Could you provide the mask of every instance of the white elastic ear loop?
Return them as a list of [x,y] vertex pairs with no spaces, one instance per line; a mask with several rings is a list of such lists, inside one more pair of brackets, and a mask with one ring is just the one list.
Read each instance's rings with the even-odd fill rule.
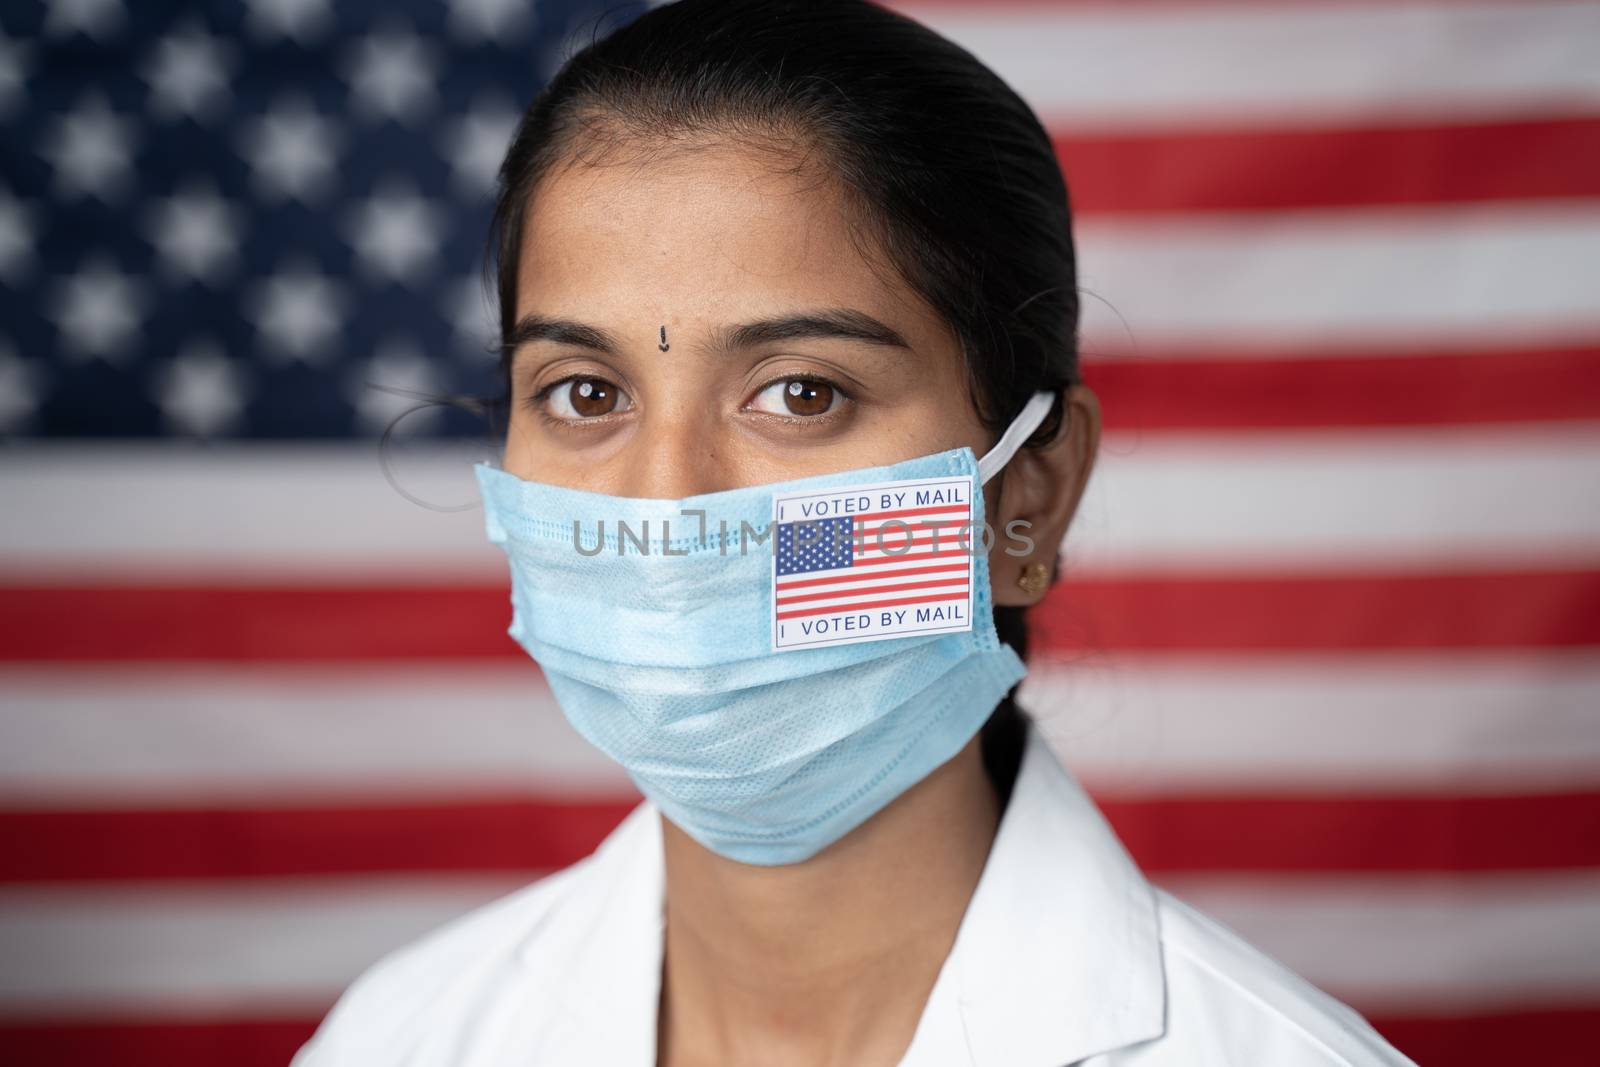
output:
[[1047,416],[1053,405],[1056,394],[1049,391],[1039,391],[1034,394],[994,446],[977,462],[981,485],[986,483],[1007,464],[1016,452]]

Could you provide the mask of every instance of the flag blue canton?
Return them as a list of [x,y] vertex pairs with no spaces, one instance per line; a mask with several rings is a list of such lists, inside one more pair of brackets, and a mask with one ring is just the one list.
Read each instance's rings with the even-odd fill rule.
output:
[[[491,305],[480,277],[497,167],[521,111],[568,54],[646,10],[646,4],[550,0],[398,0],[382,3],[282,0],[186,4],[121,0],[48,0],[0,8],[0,436],[21,437],[343,438],[376,434],[425,394],[498,394]],[[483,434],[481,418],[435,407],[406,417],[404,431],[453,436]]]
[[779,524],[777,531],[776,569],[778,577],[851,566],[853,561],[853,516]]

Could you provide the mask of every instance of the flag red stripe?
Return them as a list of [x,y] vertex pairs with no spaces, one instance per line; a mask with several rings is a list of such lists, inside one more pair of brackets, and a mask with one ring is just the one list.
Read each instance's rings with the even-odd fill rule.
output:
[[1561,794],[1455,796],[1436,794],[1341,797],[1252,794],[1142,798],[1096,797],[1099,806],[1143,869],[1154,872],[1241,871],[1318,872],[1333,870],[1386,871],[1462,871],[1563,868],[1600,865],[1600,792]]
[[[1038,651],[1112,650],[1237,652],[1428,648],[1557,648],[1600,645],[1600,567],[1589,569],[1345,575],[1150,573],[1067,575],[1030,615]],[[506,634],[510,611],[504,586],[264,587],[102,586],[0,586],[0,662],[175,661],[317,662],[387,659],[519,658],[525,654]]]
[[876,522],[893,519],[931,515],[950,514],[969,515],[969,504],[964,502],[956,505],[945,505],[887,511],[874,511],[856,516],[856,522]]
[[1085,358],[1085,380],[1099,396],[1109,430],[1211,430],[1481,424],[1505,422],[1600,419],[1600,344],[1474,352],[1386,353],[1368,349],[1364,354],[1331,352],[1297,358],[1291,353],[1234,346],[1165,357],[1159,352],[1133,357]]
[[506,586],[445,586],[410,588],[397,585],[354,587],[321,584],[262,588],[212,587],[0,587],[0,661],[25,662],[168,660],[271,661],[333,661],[354,659],[507,657],[524,654],[506,633],[511,613]]
[[[798,580],[780,579],[777,588],[782,592],[793,589],[814,587],[862,580],[860,575],[845,573],[823,578],[802,579]],[[910,568],[894,572],[893,577],[943,573],[966,572],[970,565],[964,563]]]
[[880,537],[876,534],[863,535],[855,549],[858,566],[864,559],[875,559],[886,554],[898,560],[909,554],[911,549],[920,549],[940,545],[958,544],[963,546],[972,540],[969,536],[965,541],[957,536],[934,538],[910,537],[910,531],[889,530]]
[[388,872],[536,872],[564,867],[588,855],[638,801],[637,797],[586,801],[540,796],[329,807],[298,806],[269,809],[46,810],[0,810],[0,832],[9,845],[0,856],[0,879],[12,882],[109,879],[222,878]]
[[119,1067],[215,1067],[221,1063],[236,1067],[283,1067],[317,1027],[319,1016],[262,1019],[172,1018],[153,1019],[104,1017],[0,1021],[0,1062],[35,1067],[80,1067],[87,1064],[115,1064]]
[[[930,588],[966,588],[967,578],[957,578],[893,584],[877,584],[854,588],[810,593],[793,596],[779,597],[776,601],[777,605],[811,602],[822,600],[838,600],[848,597],[879,596],[910,590]],[[884,576],[884,582],[893,575]]]
[[[122,1067],[211,1067],[223,1063],[245,1067],[281,1067],[314,1031],[321,1017],[310,1016],[263,1019],[195,1018],[168,1015],[158,1019],[103,1017],[59,1019],[13,1019],[0,1023],[0,1060],[38,1067],[79,1067],[83,1064],[114,1063]],[[1450,1064],[1454,1067],[1500,1067],[1506,1063],[1535,1062],[1542,1067],[1587,1067],[1592,1061],[1594,1033],[1600,1028],[1600,1005],[1573,1005],[1434,1017],[1368,1012],[1371,1023],[1409,1057],[1422,1064]]]
[[1600,117],[1579,117],[1467,124],[1440,124],[1359,128],[1199,129],[1188,127],[1123,135],[1061,130],[1053,138],[1079,216],[1116,212],[1144,214],[1204,210],[1263,210],[1588,197],[1600,196]]
[[[0,877],[13,882],[254,877],[394,872],[534,872],[562,867],[586,855],[631,808],[636,799],[580,802],[538,796],[362,806],[196,809],[0,811],[0,831],[9,845],[0,858]],[[1136,859],[1148,872],[1394,872],[1521,870],[1600,866],[1600,793],[1512,795],[1367,794],[1340,796],[1253,793],[1135,798],[1098,793],[1095,798]]]
[[1519,1063],[1537,1064],[1541,1067],[1591,1067],[1595,1057],[1595,1035],[1600,1032],[1600,1005],[1585,1003],[1562,1006],[1534,1007],[1500,1012],[1484,1011],[1466,1015],[1432,1016],[1373,1014],[1368,1019],[1389,1041],[1419,1064],[1479,1067]]
[[[969,523],[965,518],[918,518],[917,522],[901,525],[899,518],[891,518],[887,523],[894,523],[888,532],[920,533],[924,531],[943,530],[958,530]],[[877,531],[882,530],[886,523],[873,524],[878,521],[873,518],[858,518],[854,535],[855,541],[861,541],[862,537],[869,537]],[[872,526],[872,530],[867,530],[867,526]]]
[[[961,528],[969,524],[966,518],[944,520],[922,519],[904,526],[896,525],[889,532],[893,532],[903,529],[909,532],[951,528]],[[875,518],[857,518],[855,536],[857,540],[871,535],[872,531],[863,528],[877,521]],[[886,520],[898,524],[903,520]]]
[[1103,572],[1077,579],[1068,574],[1029,617],[1040,650],[1120,649],[1147,652],[1178,652],[1528,648],[1550,648],[1600,645],[1600,569],[1509,572],[1359,575],[1165,575],[1143,571],[1119,576]]
[[825,607],[808,608],[776,613],[775,618],[779,620],[802,618],[852,611],[876,610],[881,608],[907,606],[929,603],[966,601],[968,594],[962,582],[963,588],[960,593],[949,593],[907,598],[883,599],[862,603],[837,604]]
[[853,564],[854,568],[882,566],[911,561],[917,561],[933,559],[946,559],[954,557],[965,557],[971,554],[963,548],[957,548],[928,552],[912,552],[902,555],[885,558],[859,559]]

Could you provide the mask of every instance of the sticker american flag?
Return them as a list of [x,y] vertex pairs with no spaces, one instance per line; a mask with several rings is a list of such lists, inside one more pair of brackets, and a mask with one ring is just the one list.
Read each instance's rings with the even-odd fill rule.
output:
[[970,606],[974,565],[973,549],[983,544],[973,525],[971,477],[902,480],[810,493],[777,494],[774,498],[773,609],[772,632],[774,650],[828,646],[929,633],[971,630]]

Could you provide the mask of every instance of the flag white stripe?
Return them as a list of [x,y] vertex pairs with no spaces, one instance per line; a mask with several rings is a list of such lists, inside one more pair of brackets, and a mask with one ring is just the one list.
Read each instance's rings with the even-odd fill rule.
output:
[[903,578],[903,583],[962,581],[967,568],[965,558],[958,558],[953,564],[961,569],[934,573],[902,573],[906,571],[919,571],[926,567],[941,567],[953,565],[950,560],[928,559],[906,562],[903,567],[875,566],[865,572],[848,570],[794,576],[795,580],[802,582],[828,580],[822,585],[799,584],[786,587],[784,580],[780,580],[778,590],[780,602],[787,598],[831,591],[841,595],[865,589],[883,587],[888,579]]
[[[1304,565],[1318,568],[1395,569],[1591,560],[1600,541],[1600,494],[1580,490],[1600,484],[1600,426],[1592,424],[1301,430],[1227,434],[1105,434],[1088,489],[1065,540],[1068,574],[1104,567]],[[0,465],[0,499],[6,500],[0,567],[44,581],[65,574],[81,580],[163,578],[178,581],[274,582],[286,575],[355,582],[389,580],[402,583],[506,580],[507,560],[485,537],[480,510],[441,514],[415,506],[390,489],[365,448],[222,445],[206,451],[127,444],[112,448],[31,446]],[[409,471],[410,484],[437,501],[471,500],[470,458],[459,449],[441,445],[433,458]]]
[[[110,807],[172,802],[216,805],[358,803],[367,795],[425,800],[430,797],[547,791],[575,799],[632,795],[635,790],[620,767],[581,737],[565,719],[537,668],[530,662],[453,667],[279,668],[157,665],[153,667],[0,668],[0,731],[10,740],[0,747],[0,800],[15,806]],[[438,728],[447,708],[451,729]]]
[[881,520],[870,518],[859,518],[854,526],[858,535],[874,533],[880,529],[886,529],[891,532],[900,531],[922,532],[933,529],[959,528],[968,521],[969,509],[966,505],[921,515]]
[[895,5],[975,53],[1050,122],[1081,128],[1169,128],[1186,122],[1315,126],[1358,115],[1365,121],[1398,123],[1439,117],[1484,118],[1600,111],[1600,64],[1595,64],[1593,42],[1600,37],[1600,8],[1588,3],[1441,3],[1282,4],[1252,3],[1189,5],[1024,5],[1013,8],[902,3]]
[[[518,880],[417,878],[410,876],[151,886],[132,884],[0,888],[0,1014],[193,1011],[264,1012],[286,1005],[321,1006],[383,953],[517,887]],[[1600,956],[1578,932],[1600,925],[1600,876],[1594,871],[1517,876],[1246,879],[1192,878],[1166,882],[1173,891],[1234,928],[1308,979],[1361,1006],[1455,1008],[1588,998],[1600,994]]]
[[1594,298],[1593,280],[1600,275],[1600,201],[1540,202],[1298,211],[1258,215],[1225,213],[1157,219],[1086,219],[1076,224],[1085,351],[1108,352],[1235,342],[1323,345],[1525,343],[1547,335],[1600,337],[1600,302]]
[[1060,757],[1102,796],[1252,791],[1288,794],[1465,794],[1536,793],[1600,788],[1600,735],[1594,728],[1594,709],[1600,706],[1600,656],[1590,651],[1513,653],[1484,651],[1465,656],[1396,653],[1379,656],[1294,656],[1238,662],[1129,657],[1034,662],[1018,699],[1039,721]]
[[[970,509],[965,504],[926,515],[881,520],[866,516],[858,517],[851,532],[838,535],[840,546],[848,539],[854,544],[853,558],[857,560],[897,557],[913,550],[959,546],[976,542],[977,535],[971,533]],[[807,529],[804,520],[798,524],[794,535],[796,550],[821,545],[833,546],[835,535],[824,529]],[[960,515],[958,519],[949,519],[948,515]]]
[[947,553],[965,548],[958,538],[941,537],[936,541],[932,536],[912,538],[909,542],[890,533],[881,540],[873,538],[869,545],[855,552],[854,557],[858,562],[870,560],[891,560],[914,554],[921,554],[934,552]]
[[[974,544],[980,543],[980,539],[970,536],[964,540],[958,533],[941,533],[936,537],[931,533],[915,532],[908,536],[906,531],[890,529],[881,536],[873,534],[859,540],[852,552],[852,558],[858,562],[869,560],[892,560],[911,555],[936,551],[945,553],[964,548],[969,541]],[[837,570],[845,571],[847,566],[825,570],[800,572],[781,576],[780,581],[812,574],[821,575]],[[803,551],[810,546],[802,542],[798,551]]]
[[527,883],[529,878],[406,878],[272,880],[228,885],[107,883],[98,886],[0,887],[0,1015],[120,1012],[270,1016],[288,1011],[320,1014],[349,981],[384,954],[469,910]]
[[[348,668],[119,667],[9,668],[1,670],[0,800],[9,805],[114,809],[153,804],[230,806],[361,801],[365,798],[495,795],[546,789],[576,798],[633,795],[633,788],[616,764],[576,734],[531,665],[475,664],[460,666],[385,666],[380,673]],[[1136,658],[1034,663],[1020,695],[1062,757],[1092,787],[1120,794],[1222,791],[1494,793],[1600,787],[1600,739],[1592,728],[1593,709],[1600,706],[1600,657],[1589,652],[1446,655],[1327,656],[1205,663]],[[449,708],[452,729],[437,729],[442,708]]]
[[1127,435],[1105,442],[1065,543],[1068,574],[1101,568],[1226,567],[1308,567],[1320,572],[1366,572],[1591,563],[1600,544],[1600,494],[1581,487],[1600,485],[1600,424],[1525,426],[1282,431],[1268,434]]
[[861,581],[815,589],[796,589],[786,594],[783,589],[778,592],[778,609],[801,605],[821,605],[831,600],[868,600],[904,592],[921,593],[939,592],[940,585],[947,585],[965,594],[966,577],[961,574],[913,574],[901,582]]
[[833,584],[832,576],[836,575],[838,581],[847,582],[874,581],[881,577],[891,577],[909,570],[919,570],[930,567],[965,566],[966,558],[965,553],[947,557],[927,557],[925,553],[918,552],[910,554],[926,557],[914,559],[904,558],[885,559],[859,571],[846,568],[825,572],[808,572],[784,576],[779,579],[780,592],[788,587],[796,591],[807,587],[793,585],[813,580],[829,579],[829,585]]
[[866,525],[857,528],[853,536],[856,544],[864,546],[876,546],[882,543],[891,545],[902,542],[908,537],[921,541],[932,541],[936,538],[940,544],[959,542],[964,532],[971,528],[971,519],[954,520],[925,525],[915,519],[904,524],[890,523]]
[[[954,584],[949,588],[930,587],[907,590],[898,590],[891,588],[867,589],[839,593],[823,598],[778,604],[777,610],[782,614],[798,611],[825,613],[831,610],[843,610],[859,605],[877,604],[881,601],[914,598],[939,597],[948,602],[965,601],[970,594],[963,580],[959,585]],[[918,608],[936,609],[941,605],[932,600],[914,606]]]
[[1318,986],[1363,1008],[1377,1008],[1396,1013],[1511,1008],[1565,1003],[1588,1004],[1600,993],[1600,952],[1595,951],[1600,922],[1600,871],[1583,870],[1558,873],[1502,873],[1465,876],[1353,876],[1275,879],[1198,876],[1162,880],[1165,888],[1217,919]]
[[[206,448],[175,442],[33,443],[0,465],[0,499],[5,500],[0,558],[9,569],[75,575],[178,575],[196,568],[243,583],[290,573],[338,581],[385,577],[412,583],[456,584],[464,578],[506,578],[506,556],[488,541],[472,464],[483,458],[480,450],[453,444],[426,448],[428,456],[397,462],[398,489],[387,481],[375,446],[218,442]],[[463,509],[441,512],[407,498],[401,491],[429,505]]]

